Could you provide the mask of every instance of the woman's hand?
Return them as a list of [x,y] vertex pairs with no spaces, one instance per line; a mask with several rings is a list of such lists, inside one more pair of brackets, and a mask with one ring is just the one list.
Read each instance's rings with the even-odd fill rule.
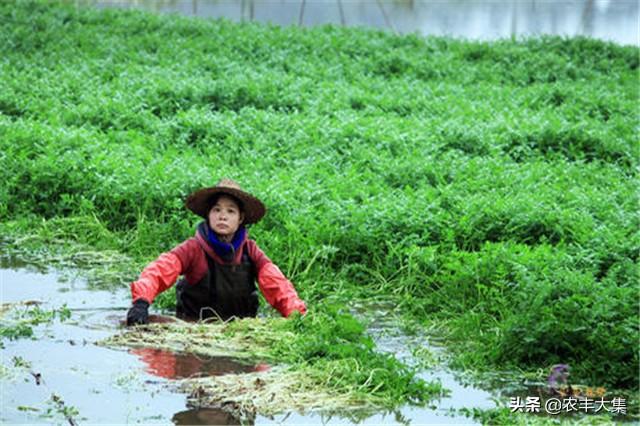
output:
[[139,299],[134,302],[132,307],[129,310],[127,314],[127,326],[142,324],[147,324],[149,315],[148,313],[149,303],[143,299]]

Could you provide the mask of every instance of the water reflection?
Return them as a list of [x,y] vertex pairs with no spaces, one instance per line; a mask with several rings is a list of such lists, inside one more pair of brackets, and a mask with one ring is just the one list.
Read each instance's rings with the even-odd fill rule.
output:
[[242,363],[235,359],[227,357],[203,357],[190,353],[175,353],[170,351],[159,349],[146,347],[133,349],[130,352],[135,355],[146,364],[146,371],[157,376],[169,379],[176,379],[224,375],[225,374],[239,374],[260,371],[265,371],[269,369],[268,365],[264,364],[250,365]]
[[102,8],[107,7],[136,8],[162,13],[173,13],[210,18],[223,17],[237,22],[248,21],[270,22],[277,25],[314,26],[324,24],[374,27],[402,34],[415,32],[425,35],[444,35],[473,39],[488,40],[507,37],[552,34],[568,36],[583,35],[624,44],[638,45],[639,6],[637,0],[585,0],[563,1],[531,0],[492,0],[488,1],[466,0],[363,0],[359,1],[339,0],[72,0],[77,5],[95,5]]
[[245,419],[241,422],[231,414],[219,409],[195,409],[191,410],[187,410],[176,413],[172,418],[172,422],[177,425],[233,425],[242,424],[246,425],[250,424],[254,424],[254,419]]
[[[80,423],[166,423],[174,413],[185,409],[184,396],[165,391],[161,381],[150,382],[136,358],[126,352],[98,346],[92,343],[106,338],[115,332],[114,323],[107,318],[112,316],[122,318],[126,311],[117,307],[129,296],[124,289],[110,291],[90,290],[84,281],[60,282],[58,272],[44,274],[22,269],[3,269],[7,267],[16,268],[19,262],[0,261],[0,303],[11,304],[34,300],[42,301],[39,307],[43,312],[50,312],[65,305],[71,310],[71,319],[64,321],[56,320],[28,326],[33,329],[33,338],[2,339],[2,371],[6,373],[0,380],[0,424],[69,424],[57,406],[53,406],[51,397],[54,393],[80,413],[77,417]],[[5,326],[10,325],[14,312],[5,312]],[[33,378],[37,375],[40,379],[40,384]],[[110,409],[104,410],[106,400]],[[21,365],[16,365],[16,360],[21,360]]]

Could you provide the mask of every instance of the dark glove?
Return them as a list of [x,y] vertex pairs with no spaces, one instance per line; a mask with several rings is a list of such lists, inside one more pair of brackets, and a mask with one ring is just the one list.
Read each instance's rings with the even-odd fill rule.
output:
[[134,302],[132,307],[129,310],[127,314],[127,326],[135,325],[140,324],[148,324],[148,309],[150,305],[148,302],[142,299],[139,299]]

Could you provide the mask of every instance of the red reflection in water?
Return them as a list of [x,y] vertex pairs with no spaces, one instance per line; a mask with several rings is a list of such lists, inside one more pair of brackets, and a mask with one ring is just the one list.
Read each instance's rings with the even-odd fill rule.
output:
[[232,358],[224,357],[202,357],[189,353],[176,353],[166,350],[151,348],[139,348],[129,351],[138,356],[146,365],[146,371],[154,375],[169,379],[177,379],[193,377],[214,376],[228,374],[234,374],[266,371],[270,368],[268,364],[261,363],[254,365],[243,364]]
[[238,424],[250,425],[254,424],[254,418],[244,419],[242,422],[231,414],[219,409],[194,409],[177,413],[173,416],[172,421],[176,425],[240,425]]

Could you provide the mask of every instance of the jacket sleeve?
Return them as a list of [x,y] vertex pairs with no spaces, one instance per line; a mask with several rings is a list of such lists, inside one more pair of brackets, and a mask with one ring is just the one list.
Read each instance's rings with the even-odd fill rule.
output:
[[172,252],[168,252],[161,255],[154,261],[145,267],[137,281],[131,283],[132,301],[143,299],[151,304],[157,295],[171,287],[182,272],[182,264],[178,256]]
[[261,292],[267,301],[271,305],[280,312],[282,316],[287,317],[293,312],[297,311],[303,314],[307,313],[305,304],[299,297],[293,285],[284,275],[280,270],[262,251],[253,241],[250,241],[249,250],[249,254],[256,267],[258,284]]

